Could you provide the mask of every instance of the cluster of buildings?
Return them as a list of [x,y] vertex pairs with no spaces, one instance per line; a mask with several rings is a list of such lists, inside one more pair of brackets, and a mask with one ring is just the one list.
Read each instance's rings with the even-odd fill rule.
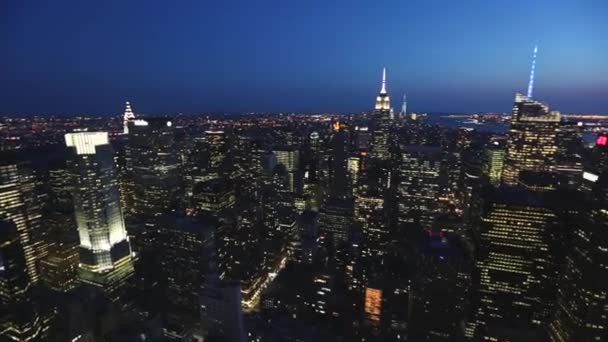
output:
[[438,127],[405,110],[393,112],[384,74],[373,112],[348,116],[286,116],[186,121],[136,115],[128,102],[123,122],[115,133],[78,127],[65,134],[62,146],[51,153],[22,148],[1,150],[0,167],[0,337],[16,341],[419,341],[600,341],[608,338],[608,136],[601,134],[592,150],[583,146],[580,126],[563,121],[558,112],[528,95],[516,94],[508,135]]

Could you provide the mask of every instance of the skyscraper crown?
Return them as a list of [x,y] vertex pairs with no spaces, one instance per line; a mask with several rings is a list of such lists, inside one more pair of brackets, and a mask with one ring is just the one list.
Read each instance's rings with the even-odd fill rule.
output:
[[379,94],[376,99],[375,110],[390,110],[390,99],[387,92],[386,85],[386,68],[383,68],[382,79],[381,89]]

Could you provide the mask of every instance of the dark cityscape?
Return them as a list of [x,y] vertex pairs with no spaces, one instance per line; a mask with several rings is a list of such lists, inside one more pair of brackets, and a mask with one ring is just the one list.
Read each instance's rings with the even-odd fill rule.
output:
[[[608,3],[601,1],[554,2],[414,1],[308,3],[227,1],[225,5],[191,1],[171,3],[110,0],[103,4],[75,1],[44,2],[8,0],[0,35],[7,38],[0,84],[0,341],[116,342],[121,341],[254,342],[506,341],[577,342],[608,341],[608,39]],[[400,34],[412,42],[389,53],[385,45],[398,44]],[[387,24],[403,16],[403,25]],[[438,46],[425,56],[429,44]]]

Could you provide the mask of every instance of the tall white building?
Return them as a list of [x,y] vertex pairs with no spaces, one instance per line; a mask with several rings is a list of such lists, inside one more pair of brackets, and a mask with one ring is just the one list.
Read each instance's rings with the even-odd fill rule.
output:
[[117,300],[127,280],[133,273],[133,261],[120,202],[119,187],[113,158],[114,152],[109,142],[107,132],[80,132],[65,134],[66,145],[71,151],[69,161],[69,169],[73,184],[73,193],[76,219],[80,244],[80,270],[79,275],[82,282],[103,288],[112,300]]

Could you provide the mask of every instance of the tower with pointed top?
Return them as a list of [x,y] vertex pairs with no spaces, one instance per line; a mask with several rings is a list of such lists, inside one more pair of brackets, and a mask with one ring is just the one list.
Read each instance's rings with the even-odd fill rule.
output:
[[388,145],[390,124],[391,120],[391,115],[390,98],[387,92],[386,83],[386,68],[383,69],[381,89],[378,95],[377,94],[372,120],[372,132],[371,157],[378,160],[387,160],[389,157]]
[[533,54],[533,58],[527,95],[516,93],[510,127],[503,172],[503,182],[512,185],[518,184],[520,179],[520,173],[524,171],[539,172],[552,171],[558,147],[556,139],[561,119],[560,112],[550,110],[548,105],[532,99],[534,78],[538,48],[536,45]]
[[128,101],[127,100],[125,110],[123,116],[123,131],[124,135],[129,133],[128,126],[128,122],[134,120],[135,116],[131,108],[130,102]]
[[405,118],[407,114],[407,100],[406,95],[404,92],[402,106],[401,110],[401,114],[402,118]]

